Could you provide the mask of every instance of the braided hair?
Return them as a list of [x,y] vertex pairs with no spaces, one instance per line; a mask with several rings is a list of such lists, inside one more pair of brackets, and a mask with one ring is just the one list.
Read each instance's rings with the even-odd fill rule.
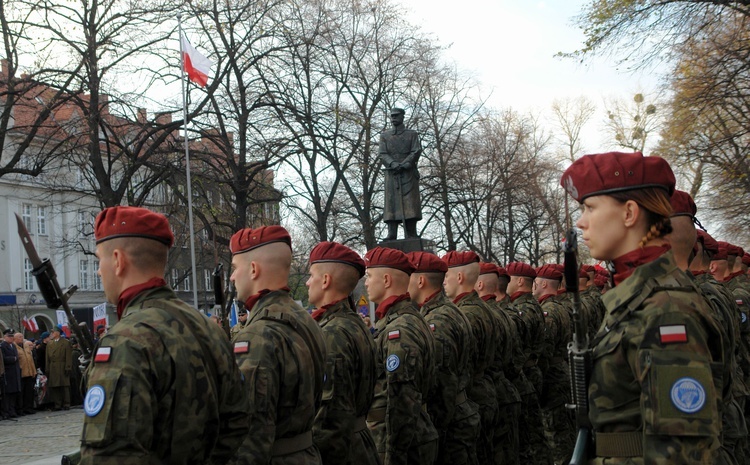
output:
[[629,200],[635,201],[643,210],[646,216],[648,230],[638,245],[642,248],[655,239],[663,237],[671,233],[673,229],[670,218],[673,210],[667,192],[661,188],[648,187],[650,188],[635,189],[627,191],[609,194],[612,197],[619,202],[624,203]]

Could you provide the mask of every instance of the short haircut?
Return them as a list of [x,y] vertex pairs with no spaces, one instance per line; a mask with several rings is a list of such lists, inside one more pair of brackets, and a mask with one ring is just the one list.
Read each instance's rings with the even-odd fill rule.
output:
[[334,289],[342,293],[351,294],[360,280],[359,271],[352,266],[343,263],[329,262],[321,262],[315,264],[320,268],[320,272],[324,274],[328,274],[332,277]]
[[129,258],[136,269],[144,271],[152,271],[163,277],[166,267],[169,248],[164,244],[155,240],[145,238],[131,237],[123,237],[107,241],[100,244],[107,253],[111,253],[114,249],[121,249]]

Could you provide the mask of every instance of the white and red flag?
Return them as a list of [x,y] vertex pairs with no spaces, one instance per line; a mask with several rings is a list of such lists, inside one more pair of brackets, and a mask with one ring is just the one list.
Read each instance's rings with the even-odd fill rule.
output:
[[96,329],[99,325],[107,327],[106,303],[93,307],[93,328]]
[[38,325],[36,321],[35,317],[27,318],[29,317],[24,316],[22,320],[23,325],[28,331],[33,332],[37,332],[39,329]]
[[209,59],[196,50],[184,36],[181,36],[182,62],[184,70],[187,74],[189,79],[201,87],[206,87],[210,70],[213,64]]

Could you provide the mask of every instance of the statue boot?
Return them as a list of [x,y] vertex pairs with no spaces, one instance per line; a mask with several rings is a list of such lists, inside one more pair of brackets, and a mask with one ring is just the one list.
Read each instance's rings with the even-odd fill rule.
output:
[[412,219],[410,220],[406,220],[405,225],[405,234],[406,238],[416,238],[418,237],[417,230],[417,221],[416,219]]
[[388,229],[388,234],[385,240],[389,240],[389,241],[398,239],[397,238],[398,232],[398,222],[394,222],[390,221],[386,222]]

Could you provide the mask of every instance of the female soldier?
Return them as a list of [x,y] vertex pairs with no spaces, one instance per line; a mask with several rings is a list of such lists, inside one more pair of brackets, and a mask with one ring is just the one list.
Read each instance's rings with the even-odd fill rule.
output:
[[569,194],[582,204],[583,212],[577,223],[593,258],[612,262],[614,266],[614,288],[602,297],[607,312],[602,326],[591,345],[593,364],[589,387],[589,416],[595,431],[595,456],[591,464],[709,464],[715,462],[720,443],[720,407],[722,351],[721,330],[710,317],[710,310],[692,281],[676,266],[670,247],[662,237],[670,232],[670,197],[675,187],[675,177],[666,161],[656,157],[643,157],[641,153],[609,153],[583,156],[564,172],[561,183]]

